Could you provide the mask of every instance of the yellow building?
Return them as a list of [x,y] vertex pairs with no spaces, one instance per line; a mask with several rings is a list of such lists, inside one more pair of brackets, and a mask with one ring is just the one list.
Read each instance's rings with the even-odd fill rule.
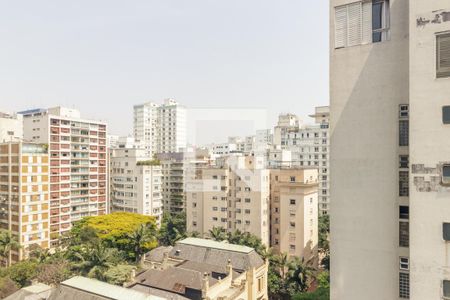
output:
[[4,229],[10,230],[20,243],[21,247],[18,251],[12,251],[10,261],[17,261],[27,256],[30,246],[35,244],[43,248],[49,248],[49,159],[46,145],[41,144],[17,142],[0,143],[0,227]]

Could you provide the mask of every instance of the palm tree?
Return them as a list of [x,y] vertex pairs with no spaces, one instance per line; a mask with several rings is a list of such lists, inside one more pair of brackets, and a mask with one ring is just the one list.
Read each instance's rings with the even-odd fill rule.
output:
[[290,266],[289,262],[289,258],[287,254],[288,253],[279,253],[273,257],[273,262],[274,266],[278,271],[282,279],[285,280],[287,279],[288,271]]
[[152,246],[156,246],[156,233],[154,229],[149,226],[145,224],[141,224],[129,237],[133,245],[136,262],[140,261],[142,256],[145,252],[151,250]]
[[0,232],[0,257],[3,258],[4,262],[6,267],[10,266],[10,255],[12,250],[16,250],[20,249],[21,246],[16,237],[11,234],[11,232],[3,229],[1,229]]
[[114,248],[108,248],[104,246],[100,243],[86,248],[85,247],[80,250],[80,252],[75,252],[74,256],[79,262],[74,264],[75,268],[79,270],[82,275],[86,275],[102,280],[103,276],[107,269],[119,263],[121,259],[118,250]]
[[307,290],[309,286],[311,279],[313,276],[314,269],[311,265],[311,261],[306,261],[305,258],[291,257],[288,263],[288,276],[289,280],[296,284],[298,290],[303,292]]
[[226,240],[227,237],[225,229],[222,227],[216,227],[214,226],[213,228],[209,230],[209,235],[213,240],[220,241]]

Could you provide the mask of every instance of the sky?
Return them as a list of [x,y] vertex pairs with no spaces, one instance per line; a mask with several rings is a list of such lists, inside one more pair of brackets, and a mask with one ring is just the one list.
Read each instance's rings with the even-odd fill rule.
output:
[[[43,108],[61,105],[79,109],[83,117],[108,121],[110,134],[126,135],[132,132],[133,105],[149,101],[161,102],[166,98],[173,98],[194,112],[198,143],[225,141],[227,135],[247,135],[259,127],[273,127],[279,113],[295,113],[308,122],[307,115],[313,113],[315,106],[329,105],[328,80],[329,69],[328,44],[328,0],[139,0],[121,1],[109,0],[45,1],[12,1],[0,0],[0,111],[17,111],[34,108]],[[265,119],[265,124],[246,120],[254,115]],[[233,112],[243,116],[241,122],[227,116]],[[208,116],[211,109],[218,117],[212,120]]]

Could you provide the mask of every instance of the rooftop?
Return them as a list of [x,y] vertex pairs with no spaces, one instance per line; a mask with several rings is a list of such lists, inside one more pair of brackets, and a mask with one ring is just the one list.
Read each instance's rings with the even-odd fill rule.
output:
[[178,244],[192,245],[194,246],[210,248],[218,249],[243,253],[249,253],[255,250],[254,249],[246,246],[237,245],[235,244],[231,244],[224,242],[220,242],[212,240],[196,238],[186,238],[186,239],[179,241]]

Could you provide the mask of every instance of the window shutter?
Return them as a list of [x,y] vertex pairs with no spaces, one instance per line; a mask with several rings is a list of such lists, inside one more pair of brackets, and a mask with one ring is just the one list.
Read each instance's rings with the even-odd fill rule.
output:
[[347,6],[348,10],[348,38],[347,45],[350,46],[360,45],[362,38],[362,2],[350,4]]
[[362,5],[362,42],[363,44],[367,44],[372,43],[372,2],[364,2]]
[[335,10],[335,48],[341,48],[346,46],[347,34],[347,9],[346,5],[341,7],[336,7]]
[[443,34],[445,35],[441,35],[437,36],[437,77],[440,78],[446,77],[450,77],[450,34]]

